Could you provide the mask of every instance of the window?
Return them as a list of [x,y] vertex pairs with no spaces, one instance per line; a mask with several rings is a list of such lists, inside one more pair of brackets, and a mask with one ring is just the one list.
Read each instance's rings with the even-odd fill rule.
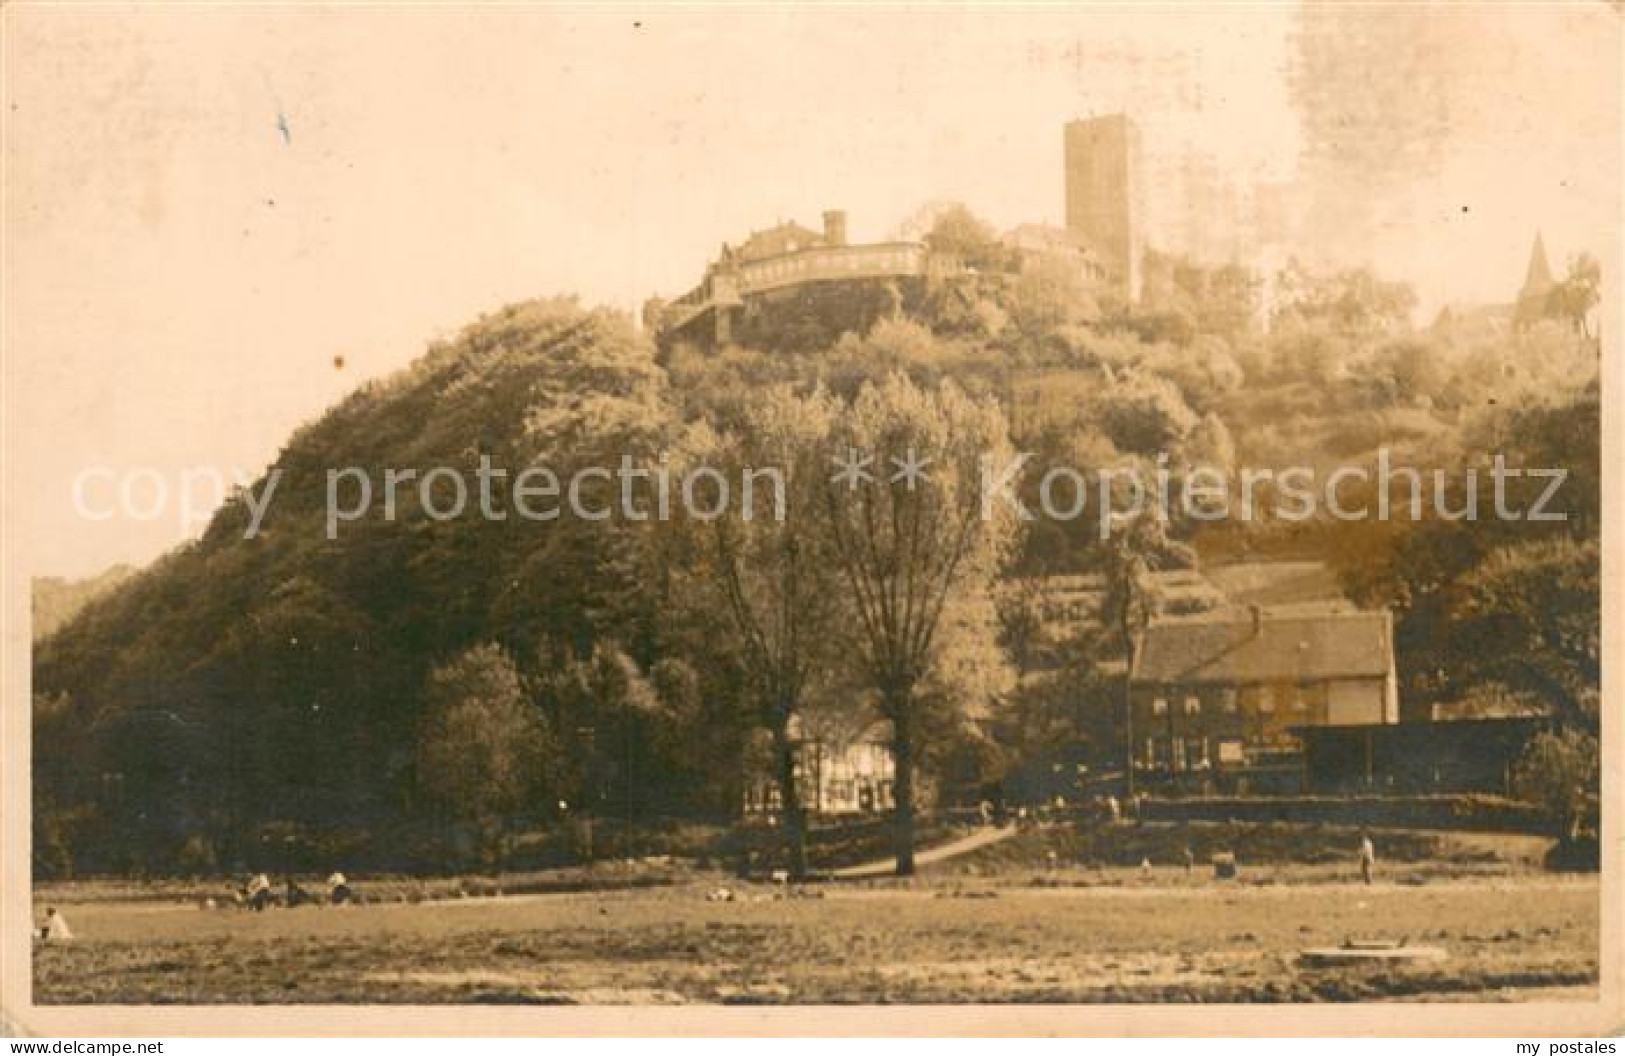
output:
[[1234,688],[1226,688],[1221,693],[1221,701],[1224,711],[1229,714],[1235,714],[1238,710],[1238,694]]
[[1183,704],[1183,710],[1185,715],[1197,715],[1201,713],[1201,703],[1198,697],[1194,695],[1189,695],[1185,697]]
[[1153,716],[1162,716],[1167,714],[1168,707],[1166,698],[1158,696],[1152,702],[1151,709]]

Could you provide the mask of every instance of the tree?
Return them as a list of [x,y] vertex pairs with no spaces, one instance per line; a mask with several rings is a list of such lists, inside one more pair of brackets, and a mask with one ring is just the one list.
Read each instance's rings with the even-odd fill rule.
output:
[[1171,453],[1186,439],[1199,420],[1188,406],[1178,388],[1172,382],[1154,375],[1136,373],[1095,398],[1094,403],[1102,431],[1120,451],[1152,458],[1164,452]]
[[913,873],[914,785],[922,684],[942,657],[939,633],[945,609],[990,586],[1014,543],[1016,524],[1010,504],[995,503],[983,511],[982,468],[1007,466],[1010,449],[1003,413],[994,401],[973,402],[952,382],[943,382],[933,391],[920,389],[902,375],[866,386],[831,432],[838,472],[825,480],[819,510],[851,610],[851,649],[879,699],[882,715],[893,723],[895,838],[898,875]]
[[[696,522],[698,568],[703,585],[720,601],[746,683],[754,719],[771,734],[774,778],[780,792],[789,872],[798,881],[806,875],[805,822],[796,779],[796,745],[791,738],[791,721],[799,714],[809,689],[827,673],[839,598],[837,572],[815,512],[828,472],[828,438],[839,412],[836,402],[820,389],[803,398],[784,386],[769,390],[747,409],[735,435],[721,438],[702,426],[690,452],[728,479],[742,481],[757,473],[762,490],[710,522]],[[782,483],[782,494],[774,494],[773,472]]]
[[561,751],[551,792],[594,813],[614,813],[624,816],[647,815],[662,802],[660,785],[667,775],[665,763],[655,756],[669,704],[626,651],[612,638],[597,642],[586,656],[556,655],[546,665],[552,670],[537,682],[538,693],[545,699]]
[[1075,264],[1061,258],[1042,258],[1025,267],[1015,279],[1009,297],[1011,318],[1022,333],[1030,339],[1042,338],[1061,328],[1097,316],[1098,308],[1086,287],[1081,273]]
[[[1023,664],[1021,681],[993,719],[996,739],[1007,755],[1009,773],[1041,773],[1056,763],[1075,763],[1085,758],[1098,761],[1114,758],[1123,741],[1116,702],[1120,695],[1119,680],[1109,674],[1101,658],[1115,655],[1115,649],[1100,640],[1111,632],[1093,625],[1044,643],[1041,660]],[[1010,639],[1011,625],[1006,624],[1006,649],[1017,644]]]
[[1567,275],[1549,291],[1547,298],[1546,314],[1566,322],[1583,337],[1591,337],[1587,320],[1592,309],[1600,302],[1601,266],[1591,254],[1581,254],[1570,262]]
[[923,240],[930,252],[957,258],[969,267],[980,270],[1003,270],[1008,263],[1008,255],[991,226],[976,216],[965,205],[956,203],[949,206],[938,215]]
[[1202,265],[1186,257],[1147,250],[1143,257],[1143,289],[1140,310],[1126,322],[1147,340],[1173,339],[1184,345],[1198,333],[1234,341],[1246,335],[1253,327],[1260,306],[1260,282],[1254,274],[1240,264]]
[[1149,576],[1155,571],[1195,567],[1196,553],[1187,545],[1169,537],[1166,523],[1154,515],[1142,514],[1117,530],[1110,539],[1104,556],[1105,590],[1101,605],[1102,622],[1110,631],[1099,643],[1124,659],[1122,693],[1125,780],[1127,793],[1132,795],[1135,789],[1131,689],[1136,644],[1141,631],[1158,613],[1158,600]]
[[1597,541],[1580,542],[1560,537],[1497,549],[1456,584],[1447,621],[1449,650],[1447,663],[1452,679],[1469,687],[1491,685],[1534,702],[1540,709],[1577,723],[1595,723],[1600,707],[1601,653],[1600,602],[1600,553]]
[[489,866],[499,864],[506,851],[505,831],[509,822],[529,801],[546,776],[548,732],[541,716],[527,698],[513,663],[497,645],[478,645],[431,673],[427,692],[428,707],[420,726],[416,757],[417,783],[427,797],[476,829],[483,863]]
[[1556,731],[1543,731],[1532,740],[1514,767],[1513,788],[1518,797],[1541,807],[1553,824],[1555,835],[1566,844],[1576,839],[1598,792],[1600,753],[1597,738],[1574,727]]
[[1356,338],[1394,332],[1407,328],[1417,300],[1414,290],[1407,283],[1384,280],[1366,268],[1350,269],[1328,274],[1312,272],[1294,259],[1277,275],[1274,320],[1277,327],[1294,327],[1312,330],[1323,329],[1344,337]]
[[1232,341],[1240,339],[1252,331],[1260,311],[1261,282],[1254,273],[1239,264],[1225,264],[1206,270],[1201,295],[1197,301],[1197,325],[1200,332],[1218,336]]

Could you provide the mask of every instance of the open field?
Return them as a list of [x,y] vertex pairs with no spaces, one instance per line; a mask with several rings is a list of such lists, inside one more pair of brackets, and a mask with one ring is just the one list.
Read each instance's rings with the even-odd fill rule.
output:
[[[831,885],[803,898],[717,876],[651,889],[244,912],[153,902],[86,902],[68,906],[75,942],[35,950],[34,999],[41,1003],[289,1003],[1004,1002],[1594,999],[1597,978],[1599,894],[1596,879],[1527,875],[1384,883],[1228,884],[1165,867],[1144,876],[1137,870],[1107,869],[1111,885],[1037,887],[959,877],[951,883]],[[1313,970],[1297,965],[1298,950],[1380,935],[1445,947],[1449,960],[1404,968]],[[707,892],[721,883],[734,888],[734,901],[707,901]]]

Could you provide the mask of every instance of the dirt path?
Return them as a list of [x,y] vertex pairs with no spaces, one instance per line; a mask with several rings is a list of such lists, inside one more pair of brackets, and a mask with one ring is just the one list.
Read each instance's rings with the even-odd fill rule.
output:
[[[915,856],[916,865],[925,865],[954,858],[1006,839],[1015,834],[1017,830],[1013,824],[1002,827],[986,827],[952,842],[919,852]],[[888,857],[882,860],[835,870],[830,875],[838,879],[855,879],[888,876],[895,872],[895,858]]]

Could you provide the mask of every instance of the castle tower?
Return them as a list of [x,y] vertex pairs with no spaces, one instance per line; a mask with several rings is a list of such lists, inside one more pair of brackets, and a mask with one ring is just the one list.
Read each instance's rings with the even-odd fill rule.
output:
[[1102,257],[1122,295],[1129,299],[1137,295],[1139,255],[1138,131],[1124,113],[1069,122],[1064,128],[1065,228]]

